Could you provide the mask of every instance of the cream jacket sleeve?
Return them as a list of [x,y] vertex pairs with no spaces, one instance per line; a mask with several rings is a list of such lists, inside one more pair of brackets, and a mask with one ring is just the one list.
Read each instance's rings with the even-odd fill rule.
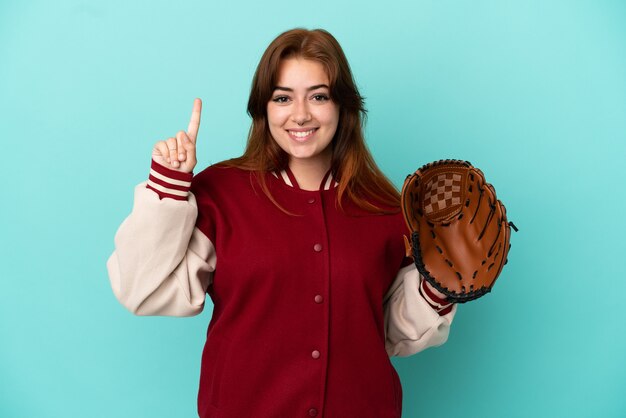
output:
[[[197,216],[197,206],[195,198],[191,192],[185,191],[186,199],[160,198],[156,191],[145,186],[150,182],[143,182],[135,187],[133,208],[131,213],[122,223],[115,236],[115,249],[106,263],[112,289],[119,302],[133,313],[139,315],[188,316],[200,314],[204,306],[207,288],[211,283],[216,261],[214,245],[195,225]],[[162,187],[150,181],[152,187]]]
[[409,356],[430,347],[443,344],[448,338],[450,326],[457,309],[456,304],[451,306],[450,312],[442,315],[428,303],[419,290],[422,279],[414,264],[400,269],[385,298],[384,308],[386,340],[385,344],[388,356]]

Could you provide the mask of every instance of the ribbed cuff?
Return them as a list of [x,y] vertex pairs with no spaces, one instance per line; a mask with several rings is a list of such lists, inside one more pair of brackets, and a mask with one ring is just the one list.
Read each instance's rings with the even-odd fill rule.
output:
[[178,200],[187,200],[191,183],[193,177],[193,173],[184,173],[167,168],[152,160],[148,182],[146,187],[154,191],[159,195],[160,199],[167,198]]
[[422,278],[420,284],[419,291],[421,295],[433,309],[437,312],[442,316],[448,313],[452,310],[453,303],[450,303],[447,299],[443,299],[434,294],[427,284],[426,280]]

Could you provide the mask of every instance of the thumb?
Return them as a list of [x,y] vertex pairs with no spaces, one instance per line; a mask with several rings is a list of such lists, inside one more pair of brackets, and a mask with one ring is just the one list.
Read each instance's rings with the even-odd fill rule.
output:
[[186,164],[191,167],[194,168],[197,162],[196,157],[196,146],[194,142],[190,140],[189,136],[185,133],[181,131],[181,139],[182,145],[185,150],[186,156]]
[[186,151],[188,152],[192,151],[195,152],[196,145],[192,142],[187,134],[183,131],[181,134],[182,140],[182,144]]

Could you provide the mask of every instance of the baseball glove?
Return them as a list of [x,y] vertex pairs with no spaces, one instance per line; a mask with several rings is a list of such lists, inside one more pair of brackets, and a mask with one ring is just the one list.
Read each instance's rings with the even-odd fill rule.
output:
[[461,303],[476,299],[490,292],[507,260],[511,227],[518,229],[507,221],[505,206],[496,197],[495,189],[486,181],[482,172],[466,161],[454,160],[441,160],[424,165],[405,180],[401,195],[401,204],[405,220],[411,232],[411,243],[405,238],[408,255],[412,255],[419,273],[435,288],[446,295],[449,301]]

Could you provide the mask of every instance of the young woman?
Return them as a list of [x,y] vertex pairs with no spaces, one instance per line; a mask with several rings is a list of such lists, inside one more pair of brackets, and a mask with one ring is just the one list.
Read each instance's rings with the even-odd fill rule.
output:
[[403,237],[408,232],[399,209],[399,194],[375,164],[364,142],[361,122],[365,111],[341,46],[327,31],[296,29],[280,34],[265,51],[254,77],[247,110],[253,121],[244,155],[218,164],[193,175],[202,102],[196,98],[188,130],[155,145],[149,179],[136,187],[133,211],[116,232],[115,249],[107,264],[113,291],[122,304],[137,315],[191,316],[201,313],[208,293],[214,306],[202,359],[198,399],[198,416],[228,418],[257,417],[398,418],[401,414],[402,392],[399,379],[389,359],[391,355],[406,356],[446,341],[456,308],[421,280],[411,259],[406,258]]

